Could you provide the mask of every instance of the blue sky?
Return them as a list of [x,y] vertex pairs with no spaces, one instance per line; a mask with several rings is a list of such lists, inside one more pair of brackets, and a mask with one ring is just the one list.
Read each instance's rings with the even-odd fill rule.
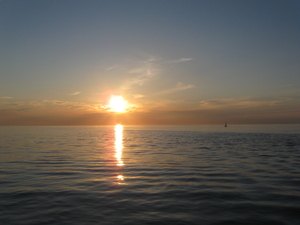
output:
[[122,95],[132,107],[125,120],[130,124],[194,124],[223,123],[225,119],[235,123],[300,123],[300,117],[300,2],[294,0],[250,1],[228,0],[194,1],[162,0],[158,1],[142,0],[113,0],[107,1],[85,0],[1,0],[0,8],[0,124],[42,125],[61,124],[103,124],[111,113],[104,111],[109,95]]

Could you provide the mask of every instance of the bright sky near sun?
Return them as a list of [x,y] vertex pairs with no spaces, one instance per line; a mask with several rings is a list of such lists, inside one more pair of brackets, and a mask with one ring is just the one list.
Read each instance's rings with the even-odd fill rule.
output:
[[112,96],[109,101],[109,105],[107,105],[108,109],[114,112],[117,112],[122,113],[126,112],[127,108],[128,108],[127,103],[123,98],[122,96]]
[[[232,123],[300,123],[300,1],[294,0],[168,0],[59,0],[1,0],[0,5],[0,125],[84,125],[113,124],[115,117],[113,112],[126,112],[119,116],[123,124],[221,124],[225,121]],[[112,96],[118,96],[127,102],[112,103]]]

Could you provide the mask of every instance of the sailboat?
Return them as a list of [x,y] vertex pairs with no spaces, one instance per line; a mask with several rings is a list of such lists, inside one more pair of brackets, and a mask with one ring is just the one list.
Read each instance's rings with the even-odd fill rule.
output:
[[226,121],[224,127],[227,127],[227,123]]

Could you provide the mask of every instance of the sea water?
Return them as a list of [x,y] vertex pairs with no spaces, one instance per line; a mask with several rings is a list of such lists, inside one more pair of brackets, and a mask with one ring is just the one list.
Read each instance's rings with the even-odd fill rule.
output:
[[0,127],[0,224],[51,224],[55,225],[78,224],[199,224],[205,225],[268,224],[300,225],[300,126],[229,126],[225,128],[221,126],[124,126],[119,126],[76,127]]

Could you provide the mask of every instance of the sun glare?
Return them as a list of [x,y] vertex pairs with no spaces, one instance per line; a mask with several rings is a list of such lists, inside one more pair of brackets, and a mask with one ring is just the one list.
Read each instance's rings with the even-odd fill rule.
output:
[[108,107],[112,110],[110,111],[117,112],[125,112],[128,106],[127,107],[127,102],[124,100],[122,96],[114,96],[110,99]]

